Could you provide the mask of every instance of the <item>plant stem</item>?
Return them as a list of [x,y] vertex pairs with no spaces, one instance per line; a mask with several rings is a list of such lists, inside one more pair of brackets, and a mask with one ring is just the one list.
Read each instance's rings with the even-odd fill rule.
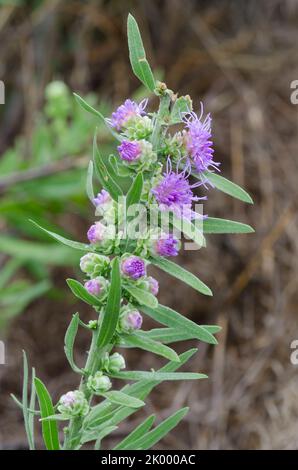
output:
[[[92,339],[86,362],[85,367],[86,374],[81,379],[79,390],[83,392],[86,398],[90,403],[92,399],[93,395],[91,391],[87,387],[87,379],[89,375],[93,375],[99,368],[100,362],[104,356],[112,347],[112,345],[108,345],[103,348],[97,347],[97,342],[99,331],[98,327],[97,330],[93,332]],[[66,450],[70,450],[74,449],[79,445],[81,436],[82,426],[83,421],[84,417],[78,416],[70,420],[69,427],[66,436],[65,435],[64,448]]]

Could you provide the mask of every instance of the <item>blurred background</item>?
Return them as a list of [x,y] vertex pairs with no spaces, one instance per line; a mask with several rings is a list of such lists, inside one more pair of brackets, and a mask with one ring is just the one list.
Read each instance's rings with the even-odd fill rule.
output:
[[[94,216],[85,194],[85,178],[96,119],[79,108],[71,95],[74,90],[107,115],[128,96],[141,97],[145,94],[130,69],[126,39],[126,16],[131,11],[138,20],[150,63],[171,89],[192,96],[196,109],[203,100],[205,110],[212,113],[216,160],[222,162],[221,173],[246,188],[254,198],[255,206],[247,205],[215,190],[210,192],[205,211],[210,215],[242,221],[253,225],[257,233],[250,235],[214,235],[208,237],[207,247],[197,252],[185,252],[178,261],[213,288],[214,298],[204,298],[182,284],[159,273],[161,303],[171,306],[201,324],[220,324],[219,345],[214,347],[199,342],[199,352],[188,365],[188,369],[208,373],[209,380],[196,383],[163,383],[149,398],[146,412],[165,417],[179,407],[189,404],[191,412],[178,427],[157,446],[162,449],[298,449],[298,366],[290,364],[291,342],[298,338],[298,240],[297,217],[298,178],[297,155],[298,106],[291,103],[291,82],[298,79],[297,45],[298,41],[298,0],[292,0],[217,0],[166,0],[162,1],[68,0],[2,1],[0,12],[0,78],[5,84],[5,105],[0,105],[0,338],[6,344],[6,365],[0,365],[0,448],[19,449],[27,447],[21,413],[9,397],[10,392],[20,395],[22,376],[22,348],[27,351],[30,362],[56,399],[64,392],[76,386],[77,378],[70,370],[63,352],[63,337],[72,314],[77,310],[86,322],[93,315],[88,306],[74,300],[65,283],[66,276],[82,278],[78,268],[78,254],[54,243],[30,224],[29,218],[66,236],[83,241]],[[127,356],[129,368],[159,368],[162,362],[149,353],[131,350]],[[105,448],[110,448],[139,422],[142,413],[137,413],[105,441]],[[82,332],[77,341],[77,360],[83,362],[89,338]],[[99,128],[103,152],[111,152],[114,146],[104,129]],[[179,352],[197,344],[191,341],[176,347]],[[65,82],[57,87],[53,80]]]

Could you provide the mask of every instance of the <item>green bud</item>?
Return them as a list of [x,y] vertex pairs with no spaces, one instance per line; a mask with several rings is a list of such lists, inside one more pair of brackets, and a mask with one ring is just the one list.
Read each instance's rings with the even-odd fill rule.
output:
[[119,372],[120,370],[125,368],[126,366],[124,357],[120,354],[116,352],[109,356],[107,366],[106,364],[106,369],[108,372],[115,373]]
[[89,376],[87,382],[87,387],[91,392],[95,394],[99,394],[103,393],[107,391],[111,388],[112,385],[110,380],[108,376],[104,375],[101,371],[97,371],[94,376]]
[[125,129],[124,134],[129,140],[139,140],[148,138],[151,134],[153,129],[152,120],[147,116],[135,116],[127,121],[125,125]]
[[80,269],[90,277],[95,277],[101,275],[105,275],[108,273],[110,266],[110,260],[107,256],[101,255],[94,253],[88,253],[82,257],[80,261]]
[[60,413],[69,417],[85,416],[89,410],[89,406],[88,402],[85,397],[84,393],[78,390],[73,391],[69,391],[64,395],[62,395],[59,401],[58,410]]
[[95,329],[93,330],[97,329],[98,325],[98,321],[96,320],[91,320],[88,323],[88,327],[91,329]]

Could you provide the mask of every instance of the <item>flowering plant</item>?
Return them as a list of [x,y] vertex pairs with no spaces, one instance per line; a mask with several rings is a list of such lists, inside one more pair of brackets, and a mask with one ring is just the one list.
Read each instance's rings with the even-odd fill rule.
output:
[[[211,344],[218,343],[214,335],[221,329],[213,325],[200,326],[173,310],[158,303],[158,281],[147,273],[150,263],[205,295],[212,295],[211,291],[200,279],[168,259],[177,255],[181,247],[181,234],[201,246],[205,244],[205,233],[247,233],[253,231],[248,225],[232,221],[208,217],[202,214],[200,201],[207,199],[205,195],[194,195],[194,189],[198,187],[202,191],[215,187],[245,202],[252,202],[250,197],[243,189],[219,175],[219,163],[214,161],[210,114],[204,117],[202,105],[199,116],[194,113],[190,96],[177,97],[164,83],[156,81],[147,60],[136,20],[129,14],[128,21],[128,41],[131,65],[135,74],[147,88],[160,99],[158,112],[148,112],[148,100],[137,103],[128,99],[107,119],[76,94],[77,99],[84,109],[94,114],[103,121],[118,142],[117,154],[106,158],[100,154],[95,135],[93,149],[93,160],[89,165],[87,179],[87,193],[95,209],[96,221],[87,231],[88,244],[72,241],[40,227],[56,240],[84,253],[79,265],[85,277],[84,284],[73,279],[66,280],[74,295],[94,308],[95,316],[88,324],[83,323],[77,313],[73,316],[65,336],[65,354],[73,371],[81,376],[78,389],[64,393],[54,406],[46,387],[32,369],[31,397],[28,402],[28,363],[24,353],[24,378],[22,403],[13,397],[22,410],[30,449],[34,449],[34,418],[38,417],[41,422],[45,447],[50,450],[77,449],[93,441],[96,449],[100,448],[101,440],[116,429],[119,423],[145,405],[145,399],[154,387],[164,380],[193,380],[207,378],[205,374],[189,372],[175,372],[195,354],[195,348],[178,355],[168,344],[189,339],[195,339]],[[147,418],[117,445],[115,449],[147,449],[154,445],[179,423],[189,409],[182,408],[152,429],[154,414]],[[139,348],[166,358],[169,362],[157,371],[126,371],[125,357],[113,348]],[[80,327],[90,330],[91,342],[84,368],[75,364],[73,351],[76,336]],[[142,330],[143,314],[166,327]],[[117,391],[114,387],[114,378],[135,382]],[[93,187],[93,170],[103,188],[96,196]],[[58,424],[61,420],[66,422],[63,443],[59,435]],[[38,398],[39,408],[35,410],[35,394]],[[173,132],[175,125],[180,125],[180,130]]]

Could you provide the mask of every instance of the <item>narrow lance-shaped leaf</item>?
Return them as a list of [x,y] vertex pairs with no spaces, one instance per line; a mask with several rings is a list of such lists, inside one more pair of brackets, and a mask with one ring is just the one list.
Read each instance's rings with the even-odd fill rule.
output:
[[182,420],[189,410],[190,408],[186,407],[179,410],[165,420],[161,423],[154,429],[149,432],[134,442],[134,450],[143,449],[141,450],[146,450],[150,448],[158,442],[174,428]]
[[61,243],[75,249],[83,251],[93,251],[93,248],[89,245],[67,239],[62,236],[59,235],[44,228],[35,222],[35,221],[31,220],[31,222],[41,230],[48,234],[48,235],[56,240]]
[[140,172],[135,178],[127,194],[126,199],[126,205],[128,209],[131,205],[139,203],[141,197],[143,185],[143,174]]
[[23,379],[22,400],[22,405],[23,413],[25,428],[26,433],[30,450],[34,450],[34,444],[29,422],[28,401],[28,362],[27,357],[25,351],[23,351]]
[[98,448],[102,439],[112,432],[118,428],[115,426],[108,426],[101,430],[96,429],[89,431],[84,432],[81,439],[80,443],[83,444],[87,442],[93,441],[95,440],[98,442],[97,447]]
[[119,317],[120,310],[121,294],[121,280],[119,262],[119,258],[114,258],[112,262],[111,283],[106,306],[105,308],[97,342],[98,346],[103,347],[109,343],[113,336],[115,332]]
[[146,314],[158,322],[167,326],[174,328],[179,329],[202,341],[212,344],[217,344],[217,340],[209,331],[190,320],[179,313],[168,307],[161,305],[159,305],[156,309],[152,309],[148,307],[141,307],[141,310]]
[[172,262],[164,258],[158,257],[152,257],[151,260],[152,263],[164,271],[176,278],[182,281],[204,295],[212,296],[212,292],[208,286],[207,286],[199,279],[194,275],[178,265],[178,264]]
[[113,450],[117,450],[132,449],[136,440],[143,436],[149,431],[153,424],[155,420],[155,415],[152,415],[147,418],[139,425],[125,438],[118,444],[115,446]]
[[80,373],[82,372],[80,368],[77,367],[74,361],[73,355],[73,351],[75,339],[77,334],[79,323],[79,314],[77,313],[73,315],[72,319],[67,329],[64,340],[64,345],[65,343],[64,349],[66,356],[71,367],[75,372]]
[[71,290],[75,296],[92,306],[99,306],[103,303],[97,297],[89,293],[81,283],[73,279],[67,279],[66,281]]
[[129,55],[132,68],[135,74],[139,79],[149,90],[153,92],[155,88],[155,80],[149,64],[146,58],[146,54],[144,48],[140,33],[137,23],[133,16],[129,13],[127,24],[127,30],[129,51]]
[[[41,418],[45,418],[49,416],[54,415],[54,409],[51,398],[45,386],[39,378],[35,378],[35,386],[40,408],[41,414]],[[48,450],[58,450],[60,449],[58,433],[58,429],[56,421],[42,421],[42,432],[45,445]]]
[[131,380],[135,381],[142,380],[166,381],[177,380],[194,380],[207,378],[207,375],[199,373],[187,372],[178,372],[168,373],[158,372],[136,371],[121,371],[117,373],[109,374],[112,377],[121,379],[126,380]]
[[101,184],[109,193],[114,200],[118,202],[119,197],[123,196],[123,193],[121,189],[112,177],[109,172],[102,158],[97,145],[96,136],[96,132],[93,141],[93,158],[95,170],[99,180]]
[[[191,331],[191,328],[185,330],[180,327],[170,328],[156,328],[149,331],[139,331],[146,340],[150,339],[161,342],[166,344],[171,343],[193,339],[197,339],[197,331]],[[215,325],[200,325],[200,328],[202,328],[212,335],[220,331],[222,329]]]
[[155,308],[158,306],[158,302],[156,297],[152,294],[138,287],[130,286],[125,286],[124,289],[141,305],[145,305],[150,307]]
[[209,217],[203,221],[203,229],[204,233],[215,233],[219,234],[234,233],[251,233],[255,230],[249,225],[234,221],[224,219],[214,218]]
[[105,398],[107,398],[110,402],[118,404],[122,406],[125,406],[135,408],[139,408],[144,406],[145,404],[143,401],[137,398],[128,395],[120,391],[113,390],[113,391],[106,392],[102,394]]
[[113,131],[113,130],[109,125],[107,121],[103,115],[89,104],[81,97],[77,94],[73,93],[77,102],[83,109],[99,118],[107,128],[112,135],[118,140],[121,141],[121,139],[120,135]]
[[[216,188],[225,193],[233,197],[249,204],[253,204],[253,201],[251,197],[245,190],[235,183],[220,175],[216,173],[207,171],[203,173],[203,177],[206,177]],[[195,174],[192,175],[198,179],[202,178]]]
[[137,347],[144,350],[149,351],[173,361],[179,361],[179,357],[175,351],[159,342],[144,335],[144,337],[141,333],[137,332],[134,334],[122,335],[120,339],[120,346],[125,345],[131,347]]
[[88,165],[87,175],[86,184],[86,193],[90,201],[94,204],[94,198],[95,198],[93,186],[93,163],[91,160]]
[[33,451],[35,449],[34,436],[34,422],[35,416],[36,414],[34,410],[35,410],[36,395],[35,383],[34,383],[36,375],[35,373],[35,369],[33,366],[32,370],[31,387],[31,394],[28,413],[29,411],[29,417],[28,422],[30,434],[32,438],[33,447]]

